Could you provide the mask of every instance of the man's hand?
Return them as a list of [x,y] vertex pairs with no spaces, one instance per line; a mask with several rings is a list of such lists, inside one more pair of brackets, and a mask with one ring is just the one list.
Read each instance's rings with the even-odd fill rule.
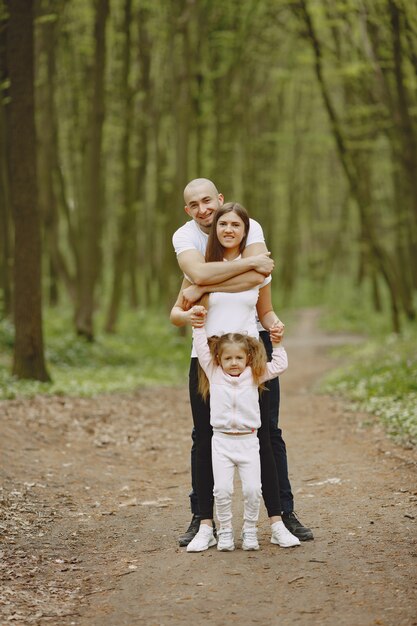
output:
[[270,257],[270,251],[251,257],[253,260],[254,266],[253,264],[253,269],[265,276],[269,276],[274,268],[274,261]]
[[205,291],[197,285],[193,284],[182,290],[182,306],[185,310],[189,310],[196,301],[197,301],[204,295]]
[[194,305],[189,311],[189,318],[191,325],[195,328],[204,327],[207,311],[204,306],[198,305]]
[[285,325],[279,320],[277,320],[269,329],[271,341],[274,345],[280,343],[284,334]]

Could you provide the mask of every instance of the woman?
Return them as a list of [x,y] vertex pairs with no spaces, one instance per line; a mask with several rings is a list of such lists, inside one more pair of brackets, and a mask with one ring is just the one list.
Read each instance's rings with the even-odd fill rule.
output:
[[[279,341],[283,333],[283,326],[272,308],[270,284],[271,278],[267,277],[260,286],[247,291],[234,293],[223,292],[212,293],[202,299],[207,311],[205,322],[207,336],[223,334],[230,332],[244,332],[254,337],[259,337],[256,320],[256,314],[262,326],[270,332],[272,341]],[[198,368],[196,355],[193,350],[190,371],[190,397],[196,437],[196,487],[201,515],[200,530],[187,547],[187,551],[203,551],[213,544],[213,479],[211,459],[211,444],[212,430],[210,424],[209,403],[195,392],[198,386]],[[286,529],[281,519],[281,509],[278,478],[269,436],[268,405],[268,393],[263,393],[260,400],[262,425],[258,432],[260,444],[262,490],[272,529],[271,541],[285,547],[299,545],[299,540]],[[228,203],[216,211],[208,241],[206,253],[206,261],[221,261],[232,262],[239,259],[245,245],[249,229],[249,217],[245,209],[237,203]],[[202,321],[200,307],[193,307],[187,311],[182,308],[182,290],[190,283],[185,280],[170,316],[171,322],[179,327],[188,324],[196,326]]]

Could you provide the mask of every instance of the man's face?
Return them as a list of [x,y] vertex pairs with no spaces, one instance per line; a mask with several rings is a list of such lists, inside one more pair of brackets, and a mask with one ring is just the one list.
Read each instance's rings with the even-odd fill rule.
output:
[[214,212],[223,205],[224,199],[222,194],[217,194],[214,187],[207,183],[194,186],[187,190],[185,197],[186,204],[185,209],[186,213],[198,224],[202,231],[208,233],[210,229],[213,220]]

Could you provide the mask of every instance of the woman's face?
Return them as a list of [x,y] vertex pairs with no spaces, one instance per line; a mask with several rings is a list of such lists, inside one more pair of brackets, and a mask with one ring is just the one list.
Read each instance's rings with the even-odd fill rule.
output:
[[217,236],[220,243],[224,248],[229,249],[239,248],[240,244],[245,236],[245,228],[243,220],[233,211],[231,211],[222,215],[217,222],[216,229]]

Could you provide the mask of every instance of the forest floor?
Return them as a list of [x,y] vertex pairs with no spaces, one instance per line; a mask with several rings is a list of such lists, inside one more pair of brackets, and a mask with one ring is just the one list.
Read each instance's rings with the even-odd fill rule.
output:
[[[282,380],[281,423],[287,444],[290,473],[298,513],[302,521],[314,530],[315,540],[289,550],[271,544],[266,513],[262,510],[259,526],[260,552],[244,552],[239,547],[232,553],[220,553],[214,548],[199,554],[189,554],[177,545],[177,536],[187,527],[190,517],[188,504],[191,419],[186,387],[138,390],[135,394],[102,396],[91,399],[48,397],[0,402],[1,428],[2,490],[0,498],[0,577],[0,624],[117,625],[177,626],[189,623],[215,625],[234,624],[247,625],[406,626],[417,624],[416,572],[417,568],[417,451],[400,448],[388,440],[374,418],[350,412],[341,401],[315,393],[314,386],[324,373],[338,364],[327,348],[354,338],[325,334],[317,328],[317,311],[301,311],[293,333],[286,341],[290,365]],[[234,524],[237,536],[241,522],[241,495],[237,484]]]

